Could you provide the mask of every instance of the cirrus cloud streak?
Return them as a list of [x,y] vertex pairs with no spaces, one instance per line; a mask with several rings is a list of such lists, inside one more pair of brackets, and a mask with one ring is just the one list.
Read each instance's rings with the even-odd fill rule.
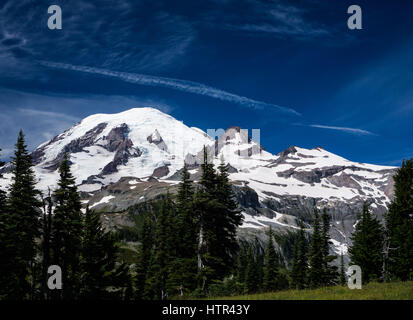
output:
[[58,69],[100,75],[118,79],[123,81],[140,85],[158,87],[162,87],[209,97],[212,98],[237,104],[241,106],[253,109],[260,109],[269,108],[287,114],[299,115],[301,114],[291,108],[281,106],[273,104],[255,100],[219,89],[200,83],[192,81],[143,74],[122,72],[99,68],[46,61],[38,61],[43,66]]
[[344,127],[332,126],[323,125],[315,124],[311,124],[310,127],[325,129],[340,131],[352,134],[359,135],[377,135],[369,131],[357,128]]

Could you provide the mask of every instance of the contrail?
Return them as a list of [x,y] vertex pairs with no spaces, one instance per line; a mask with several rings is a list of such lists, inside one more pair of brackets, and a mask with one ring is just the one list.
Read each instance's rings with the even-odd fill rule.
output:
[[312,127],[326,129],[341,131],[354,134],[361,135],[375,135],[375,134],[369,131],[361,129],[355,128],[344,127],[330,126],[314,124],[308,126]]
[[126,82],[133,83],[146,86],[163,87],[205,96],[237,104],[248,108],[257,109],[272,108],[284,113],[299,115],[301,114],[290,108],[277,105],[254,100],[249,98],[230,93],[225,91],[196,82],[171,78],[154,76],[142,74],[121,72],[98,68],[85,66],[81,66],[47,61],[39,61],[40,64],[46,67],[101,75],[116,78]]

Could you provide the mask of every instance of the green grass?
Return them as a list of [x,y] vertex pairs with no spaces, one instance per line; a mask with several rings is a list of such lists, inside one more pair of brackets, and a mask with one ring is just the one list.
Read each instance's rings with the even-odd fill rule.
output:
[[219,297],[213,299],[238,300],[413,300],[413,281],[407,282],[381,283],[369,283],[363,286],[361,290],[355,289],[351,290],[346,286],[339,286],[315,289],[311,290],[289,290],[276,292],[238,296],[226,297]]

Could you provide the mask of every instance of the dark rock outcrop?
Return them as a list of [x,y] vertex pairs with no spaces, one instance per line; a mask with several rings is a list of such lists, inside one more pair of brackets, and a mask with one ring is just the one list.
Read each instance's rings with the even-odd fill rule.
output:
[[154,170],[152,174],[152,177],[159,178],[163,177],[169,174],[170,171],[169,170],[168,165],[164,165],[164,166],[159,167]]
[[120,165],[126,165],[131,157],[137,157],[141,156],[142,152],[138,148],[134,148],[132,140],[128,138],[129,128],[126,124],[122,124],[121,126],[114,128],[109,132],[108,136],[102,138],[101,146],[111,152],[116,152],[113,160],[106,165],[102,170],[101,175],[106,175],[111,174],[117,172],[117,167]]
[[164,151],[167,151],[168,149],[166,144],[159,133],[157,129],[155,129],[155,130],[151,135],[147,137],[147,141],[154,144],[160,149]]
[[[45,163],[44,168],[53,171],[57,170],[61,163],[65,154],[70,154],[79,152],[84,151],[84,148],[89,147],[93,145],[95,141],[97,136],[107,127],[107,123],[100,123],[95,127],[87,132],[81,137],[72,141],[64,147],[62,151],[58,155],[56,158],[49,162]],[[36,161],[38,161],[42,155],[44,149],[39,149],[35,154]],[[53,139],[52,141],[57,141],[63,138],[63,134]]]

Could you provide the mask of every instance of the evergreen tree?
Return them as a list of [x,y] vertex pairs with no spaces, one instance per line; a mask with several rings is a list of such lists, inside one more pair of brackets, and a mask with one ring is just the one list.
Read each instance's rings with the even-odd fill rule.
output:
[[196,239],[197,235],[196,228],[196,218],[193,211],[192,204],[194,193],[192,182],[186,165],[185,163],[182,173],[181,181],[179,185],[177,196],[177,203],[176,205],[177,209],[175,222],[179,241],[178,240],[178,245],[176,254],[183,258],[188,258],[193,259],[196,255]]
[[147,277],[149,265],[150,265],[151,261],[153,246],[153,232],[151,222],[149,218],[145,217],[142,228],[141,235],[141,244],[139,248],[139,260],[137,264],[136,273],[136,290],[138,299],[145,299],[144,293],[145,285]]
[[153,252],[153,258],[151,262],[146,283],[146,295],[152,299],[163,300],[167,299],[169,294],[167,286],[171,256],[172,234],[170,227],[171,227],[171,217],[173,213],[172,201],[169,192],[164,200],[163,200],[161,209],[157,218],[156,224],[155,245]]
[[330,255],[329,251],[330,243],[331,243],[330,238],[329,232],[330,226],[330,217],[325,208],[321,216],[322,224],[322,229],[321,234],[323,249],[322,248],[323,256],[323,286],[327,286],[336,284],[338,276],[338,268],[330,263],[338,257],[334,255]]
[[386,235],[387,241],[385,249],[386,265],[384,273],[389,275],[390,278],[397,279],[404,281],[413,279],[413,188],[413,159],[409,160],[404,160],[401,166],[394,177],[394,199],[389,207],[389,211],[386,217]]
[[309,284],[311,288],[315,288],[323,285],[324,275],[324,253],[323,255],[324,244],[322,236],[322,232],[320,224],[320,218],[317,209],[314,210],[313,228],[313,232],[311,238],[311,243],[309,253],[309,273],[308,271],[309,279]]
[[224,262],[225,267],[220,272],[224,275],[229,274],[234,265],[235,261],[234,259],[236,251],[238,250],[238,243],[236,235],[237,229],[242,223],[242,216],[241,211],[237,209],[237,205],[233,191],[228,176],[228,165],[225,164],[223,159],[221,159],[221,163],[218,167],[217,184],[217,198],[224,208],[218,213],[217,222],[219,227],[217,231],[218,233],[218,243],[222,244],[215,249],[222,249],[215,253],[221,256]]
[[352,246],[349,248],[350,264],[360,266],[362,273],[362,278],[363,282],[367,282],[371,280],[376,280],[380,279],[382,270],[383,258],[382,252],[383,246],[383,230],[381,225],[377,218],[373,217],[369,210],[368,204],[364,203],[363,210],[352,236]]
[[194,207],[199,225],[198,226],[198,244],[197,253],[198,267],[201,289],[205,289],[208,284],[213,280],[218,280],[222,279],[230,273],[234,265],[234,260],[238,246],[236,239],[236,227],[241,224],[241,214],[237,211],[228,177],[227,168],[224,164],[219,167],[219,174],[216,174],[213,164],[209,162],[206,148],[204,148],[204,159],[201,166],[202,174],[200,181],[200,189],[197,193],[194,199]]
[[28,152],[25,142],[23,132],[20,130],[15,149],[15,154],[12,160],[12,179],[8,201],[9,212],[6,219],[6,228],[9,235],[5,242],[6,250],[11,254],[7,260],[5,274],[8,278],[6,288],[7,292],[6,294],[7,298],[20,300],[22,299],[34,299],[35,277],[34,279],[36,264],[35,258],[37,251],[36,239],[40,234],[40,223],[41,203],[39,199],[39,193],[35,187],[35,178],[31,156]]
[[255,252],[255,257],[257,274],[258,284],[259,291],[262,291],[264,289],[265,269],[264,271],[265,257],[265,248],[263,248],[261,242],[256,237],[255,242],[255,247],[257,248]]
[[213,197],[215,192],[216,178],[215,172],[213,164],[208,162],[208,157],[206,149],[204,145],[204,151],[203,162],[201,165],[201,169],[200,190],[195,194],[194,201],[194,209],[197,219],[198,224],[197,247],[197,264],[198,276],[201,288],[201,290],[205,290],[207,285],[207,281],[211,281],[210,277],[214,278],[214,271],[210,265],[211,261],[207,261],[209,255],[208,250],[210,241],[209,237],[214,237],[213,231],[211,232],[213,222],[212,215],[212,210],[217,211],[217,202]]
[[267,291],[275,291],[279,289],[278,284],[278,269],[277,258],[274,246],[273,239],[273,232],[270,226],[268,233],[268,240],[266,248],[265,266],[264,271],[265,269],[264,282],[264,286]]
[[[87,208],[83,221],[83,225],[80,269],[81,273],[80,298],[85,299],[96,299],[119,298],[123,297],[123,293],[129,284],[128,271],[123,265],[119,266],[116,265],[116,257],[118,250],[112,233],[105,233],[101,224],[99,214]],[[110,294],[108,290],[109,288],[115,293]]]
[[49,299],[50,295],[50,291],[47,286],[48,268],[51,264],[51,243],[52,221],[53,203],[51,195],[50,188],[47,197],[43,199],[43,213],[41,221],[42,228],[41,233],[41,256],[42,260],[41,283],[41,294],[43,299]]
[[258,291],[260,282],[260,278],[257,261],[254,253],[253,246],[249,245],[247,253],[247,265],[245,277],[245,281],[244,292],[248,294],[254,293]]
[[304,225],[301,220],[299,224],[300,228],[298,235],[298,238],[295,243],[291,274],[291,283],[293,288],[302,289],[306,288],[308,283],[307,275],[308,273],[308,245],[307,240],[305,236]]
[[341,252],[340,259],[340,276],[339,281],[340,285],[344,286],[346,283],[347,282],[345,269],[344,262],[344,256]]
[[237,269],[237,280],[240,284],[244,285],[245,282],[246,270],[248,262],[248,259],[246,246],[241,246],[238,253],[236,271]]
[[[13,249],[12,244],[11,234],[9,230],[8,214],[7,207],[7,199],[5,191],[0,189],[0,253],[0,300],[8,294],[9,279],[9,275],[8,273],[11,267],[9,260],[13,253],[11,250]],[[4,162],[0,161],[0,170],[4,166]],[[0,178],[2,178],[1,172],[0,174]]]
[[54,298],[75,299],[78,297],[80,286],[80,272],[79,268],[81,248],[82,221],[81,204],[74,178],[70,171],[70,165],[67,155],[64,156],[59,169],[60,178],[58,182],[58,187],[53,194],[55,201],[55,207],[52,225],[51,237],[52,241],[52,258],[53,264],[61,266],[62,272],[62,280],[63,286],[62,290],[56,290],[52,293]]
[[194,192],[187,166],[185,163],[181,176],[181,181],[178,188],[176,208],[176,213],[171,218],[171,225],[175,227],[172,234],[176,236],[172,240],[172,250],[171,254],[172,260],[170,264],[170,272],[168,280],[168,286],[171,292],[182,295],[195,289],[196,285],[195,279],[197,272],[196,256],[197,242],[197,230],[196,219],[193,208],[193,200]]

